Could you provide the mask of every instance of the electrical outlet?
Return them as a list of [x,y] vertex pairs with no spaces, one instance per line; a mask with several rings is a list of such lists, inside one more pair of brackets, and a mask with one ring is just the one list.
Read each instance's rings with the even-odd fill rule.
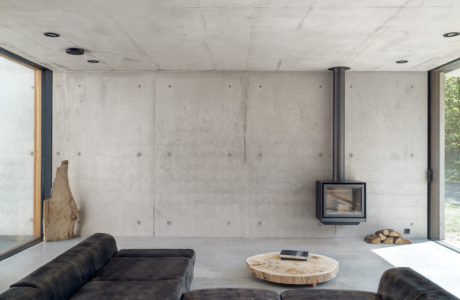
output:
[[410,234],[410,228],[405,228],[404,230],[404,234]]

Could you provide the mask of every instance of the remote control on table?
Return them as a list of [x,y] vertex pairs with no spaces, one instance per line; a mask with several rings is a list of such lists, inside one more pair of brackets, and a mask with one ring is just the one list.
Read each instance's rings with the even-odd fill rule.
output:
[[280,255],[280,259],[283,260],[295,260],[306,261],[308,256],[308,251],[294,250],[281,250]]

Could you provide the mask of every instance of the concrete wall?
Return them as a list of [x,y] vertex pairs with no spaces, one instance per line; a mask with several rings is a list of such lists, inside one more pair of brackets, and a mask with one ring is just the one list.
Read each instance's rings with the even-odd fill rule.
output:
[[70,185],[80,209],[79,232],[84,235],[101,230],[117,235],[242,237],[359,237],[384,227],[413,229],[410,237],[426,237],[426,221],[427,97],[426,72],[349,72],[347,79],[347,120],[346,124],[347,176],[351,179],[360,179],[368,182],[368,222],[357,226],[322,226],[314,216],[314,181],[332,176],[332,77],[330,72],[290,73],[189,72],[181,73],[125,72],[59,72],[55,74],[54,105],[54,168],[62,159],[69,159]]
[[0,57],[0,235],[33,235],[33,188],[34,114],[34,70]]

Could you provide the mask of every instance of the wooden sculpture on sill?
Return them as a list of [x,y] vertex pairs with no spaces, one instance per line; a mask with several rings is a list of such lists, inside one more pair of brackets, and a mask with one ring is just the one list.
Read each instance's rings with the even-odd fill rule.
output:
[[78,209],[71,192],[68,177],[68,161],[65,159],[57,169],[56,176],[51,189],[51,198],[44,201],[43,210],[43,221],[44,241],[56,241],[70,239],[74,237],[74,226],[78,216]]

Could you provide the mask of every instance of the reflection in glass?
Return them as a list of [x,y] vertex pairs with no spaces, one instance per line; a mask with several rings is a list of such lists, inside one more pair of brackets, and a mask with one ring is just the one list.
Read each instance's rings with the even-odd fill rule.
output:
[[445,73],[444,88],[444,121],[445,153],[444,151],[445,165],[444,206],[444,237],[446,242],[460,249],[460,121],[460,68],[451,72]]
[[35,87],[34,70],[18,63],[0,56],[0,179],[0,253],[33,238],[34,204],[33,200],[34,182],[34,99]]

